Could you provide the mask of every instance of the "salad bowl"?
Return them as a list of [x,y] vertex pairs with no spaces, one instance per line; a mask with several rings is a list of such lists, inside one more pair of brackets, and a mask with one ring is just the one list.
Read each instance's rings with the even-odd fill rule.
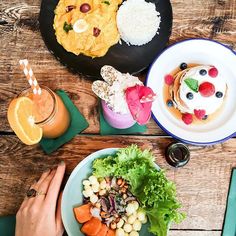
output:
[[[82,161],[78,164],[71,174],[63,192],[62,201],[62,208],[61,210],[63,223],[66,231],[69,236],[82,236],[84,235],[80,230],[81,226],[76,220],[73,212],[73,208],[83,203],[83,198],[82,191],[83,187],[82,182],[83,180],[88,178],[92,173],[92,164],[95,159],[115,155],[118,149],[119,148],[106,148],[108,149],[103,149],[93,153],[88,156]],[[143,225],[139,235],[146,236],[150,236],[154,234],[148,233],[148,228],[149,224],[148,223]],[[159,168],[156,164],[156,168],[160,169]]]
[[[147,86],[152,88],[158,97],[153,103],[152,110],[152,117],[160,128],[175,138],[180,140],[183,142],[195,145],[211,145],[223,142],[236,135],[236,128],[235,124],[236,118],[236,73],[235,69],[236,61],[236,53],[226,46],[216,41],[205,39],[188,39],[174,44],[169,47],[158,56],[151,66],[147,76],[146,83]],[[219,69],[226,80],[227,86],[227,92],[224,103],[216,117],[208,122],[203,124],[196,124],[186,125],[182,120],[175,117],[170,113],[164,99],[164,76],[180,66],[182,63],[206,65],[212,65]]]

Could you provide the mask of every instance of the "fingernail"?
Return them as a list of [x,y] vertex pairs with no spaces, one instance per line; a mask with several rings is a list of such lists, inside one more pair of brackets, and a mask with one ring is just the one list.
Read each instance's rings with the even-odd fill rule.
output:
[[61,166],[65,165],[65,163],[66,162],[62,161],[58,164]]

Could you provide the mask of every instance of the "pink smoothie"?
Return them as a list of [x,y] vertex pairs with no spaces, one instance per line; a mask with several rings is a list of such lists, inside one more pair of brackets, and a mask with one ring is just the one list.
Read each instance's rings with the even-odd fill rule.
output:
[[103,115],[106,121],[113,127],[119,129],[124,129],[129,128],[135,124],[136,122],[133,118],[131,114],[132,113],[125,114],[121,114],[114,112],[109,108],[105,102],[105,101],[102,100]]

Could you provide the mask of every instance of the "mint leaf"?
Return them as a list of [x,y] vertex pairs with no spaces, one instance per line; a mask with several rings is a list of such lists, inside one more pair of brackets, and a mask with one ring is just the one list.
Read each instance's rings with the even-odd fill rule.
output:
[[190,78],[185,79],[184,81],[188,87],[192,90],[197,93],[198,92],[199,84],[198,86],[198,81],[194,79]]
[[71,30],[73,29],[72,24],[68,24],[67,22],[64,22],[64,24],[63,28],[66,33],[67,33]]

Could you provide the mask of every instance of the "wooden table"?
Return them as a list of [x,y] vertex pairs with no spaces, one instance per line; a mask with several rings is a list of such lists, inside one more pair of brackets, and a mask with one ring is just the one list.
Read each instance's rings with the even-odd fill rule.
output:
[[[99,136],[98,101],[96,97],[91,91],[91,81],[77,74],[72,74],[63,66],[48,52],[40,35],[38,19],[40,0],[10,0],[8,1],[0,1],[0,33],[1,37],[0,50],[0,215],[16,213],[28,187],[46,168],[55,166],[61,159],[67,163],[67,176],[78,163],[89,154],[101,148],[114,147],[124,147],[132,143],[136,143],[143,148],[150,148],[154,153],[157,162],[162,168],[166,169],[168,177],[176,183],[179,198],[183,204],[183,209],[187,214],[187,219],[179,225],[173,225],[169,235],[192,236],[217,236],[221,234],[231,170],[236,164],[236,139],[231,139],[223,144],[207,147],[191,147],[191,160],[184,168],[174,169],[167,165],[163,156],[165,148],[173,139],[169,137],[152,121],[148,124],[148,131],[141,136]],[[50,156],[45,155],[38,146],[26,146],[21,143],[9,127],[6,117],[7,108],[10,100],[26,87],[27,83],[22,73],[18,68],[18,59],[28,58],[40,83],[53,89],[60,88],[66,90],[76,105],[89,122],[90,127]],[[172,0],[174,18],[172,35],[170,39],[170,44],[183,39],[199,37],[215,39],[236,50],[236,0],[197,0],[193,1],[179,0]],[[145,72],[140,76],[145,77]]]

